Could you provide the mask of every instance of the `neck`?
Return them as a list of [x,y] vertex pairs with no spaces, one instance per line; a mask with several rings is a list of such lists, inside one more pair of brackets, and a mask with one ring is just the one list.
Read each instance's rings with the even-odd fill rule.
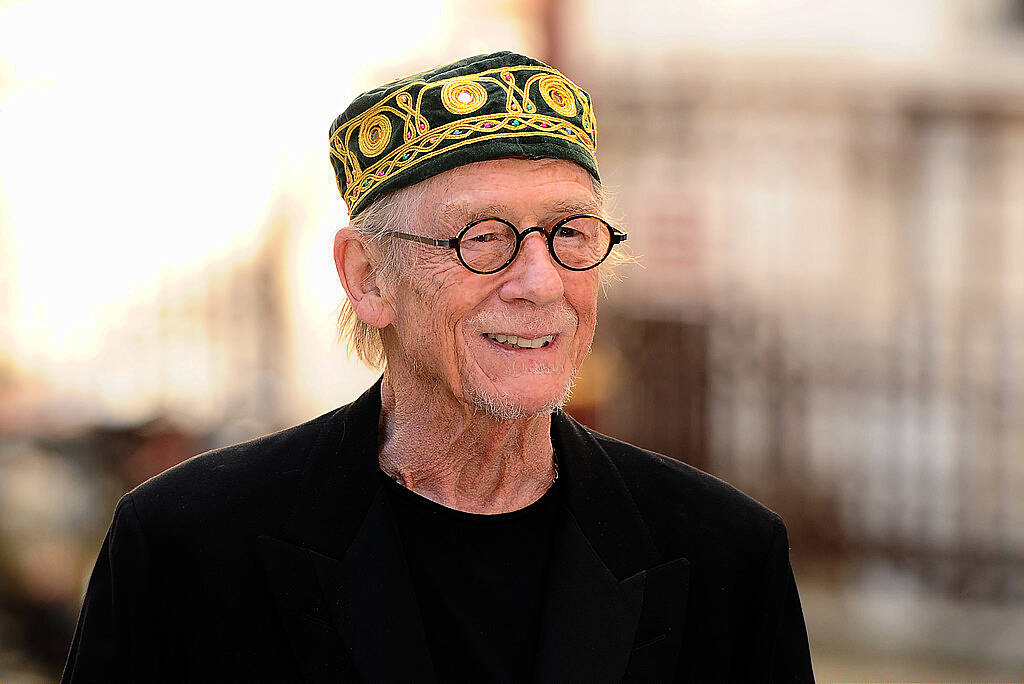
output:
[[499,420],[465,403],[444,400],[444,393],[411,381],[402,382],[386,371],[382,387],[382,409],[379,436],[379,456],[382,469],[408,489],[448,507],[473,513],[501,513],[520,509],[537,500],[550,487],[555,475],[550,434],[550,413],[516,420]]

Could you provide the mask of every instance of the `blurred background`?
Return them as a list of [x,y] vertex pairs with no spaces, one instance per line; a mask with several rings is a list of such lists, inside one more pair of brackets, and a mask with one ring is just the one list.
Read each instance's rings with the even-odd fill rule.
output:
[[352,399],[376,378],[339,347],[333,324],[342,295],[331,257],[332,234],[347,221],[328,160],[327,127],[357,93],[386,80],[474,53],[514,48],[555,64],[592,93],[598,114],[602,171],[639,261],[608,289],[593,355],[584,368],[569,411],[593,427],[720,475],[782,513],[789,527],[818,680],[1024,680],[1024,41],[1022,0],[517,0],[444,0],[280,3],[0,0],[0,681],[53,680],[62,666],[87,577],[118,496],[141,481],[196,453],[298,423]]

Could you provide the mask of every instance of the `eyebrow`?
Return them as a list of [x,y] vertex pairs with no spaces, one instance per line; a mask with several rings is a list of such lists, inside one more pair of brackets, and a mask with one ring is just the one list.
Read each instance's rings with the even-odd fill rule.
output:
[[[508,205],[496,203],[474,208],[466,201],[456,201],[442,206],[437,215],[441,223],[454,229],[460,229],[466,224],[479,219],[492,217],[505,218],[513,212]],[[600,206],[595,199],[583,199],[579,200],[563,200],[557,201],[548,207],[546,212],[541,214],[544,219],[540,224],[545,225],[553,222],[563,216],[580,213],[595,214],[599,212]]]
[[499,217],[510,214],[510,210],[506,205],[498,204],[490,204],[482,207],[474,208],[466,201],[456,201],[442,206],[437,217],[447,226],[458,229],[467,223],[482,218]]

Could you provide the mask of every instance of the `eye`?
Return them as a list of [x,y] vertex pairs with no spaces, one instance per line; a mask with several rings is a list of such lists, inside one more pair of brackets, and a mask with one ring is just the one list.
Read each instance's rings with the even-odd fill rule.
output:
[[470,226],[462,237],[463,244],[483,245],[485,244],[506,242],[510,240],[515,242],[515,235],[511,228],[500,222],[495,220],[484,220]]
[[569,225],[563,225],[556,230],[554,236],[557,238],[575,238],[583,235],[581,231],[577,230]]

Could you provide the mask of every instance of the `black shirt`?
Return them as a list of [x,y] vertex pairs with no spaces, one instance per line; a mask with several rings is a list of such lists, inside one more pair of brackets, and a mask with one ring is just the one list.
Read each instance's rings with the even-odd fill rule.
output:
[[409,491],[382,473],[388,483],[388,498],[400,532],[438,680],[446,682],[529,682],[536,654],[550,544],[559,507],[557,482],[536,502],[518,511],[491,515],[468,513],[448,508]]

